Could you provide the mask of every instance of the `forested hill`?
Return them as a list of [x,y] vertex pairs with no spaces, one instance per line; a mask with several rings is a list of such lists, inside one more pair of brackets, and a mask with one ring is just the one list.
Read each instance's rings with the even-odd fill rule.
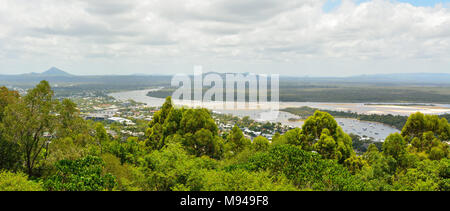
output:
[[[280,86],[279,99],[283,102],[334,102],[357,103],[378,103],[382,102],[399,103],[435,103],[450,104],[450,86],[419,86],[392,84],[386,85],[360,83],[356,84],[343,83],[317,82],[299,82],[288,80],[290,81],[280,81]],[[176,88],[167,87],[155,92],[149,92],[148,96],[160,98],[164,98],[172,95]],[[224,96],[226,96],[224,90]],[[270,93],[268,97],[270,98]]]
[[228,133],[222,133],[207,109],[174,108],[170,96],[147,125],[145,137],[116,137],[109,134],[106,130],[120,125],[104,122],[84,121],[75,105],[70,99],[56,100],[48,82],[43,81],[23,96],[4,87],[0,88],[0,191],[10,190],[87,191],[287,191],[303,190],[326,191],[450,191],[450,126],[446,119],[417,113],[410,116],[401,132],[389,135],[382,144],[381,151],[373,143],[362,156],[357,156],[352,146],[352,138],[339,127],[333,116],[326,112],[316,111],[307,119],[302,127],[290,130],[283,134],[275,133],[271,142],[262,136],[250,141],[236,125]]

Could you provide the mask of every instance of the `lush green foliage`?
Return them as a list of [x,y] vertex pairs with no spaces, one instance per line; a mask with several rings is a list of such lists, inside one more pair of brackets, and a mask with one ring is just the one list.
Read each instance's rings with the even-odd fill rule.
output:
[[260,153],[250,158],[248,162],[237,166],[252,171],[259,171],[263,170],[271,172],[274,175],[284,175],[289,179],[300,189],[327,190],[363,190],[363,183],[350,174],[348,170],[334,160],[323,159],[319,154],[302,150],[299,147],[290,145],[279,145],[270,149],[270,152]]
[[363,139],[359,136],[354,134],[349,134],[352,139],[353,148],[355,151],[355,152],[360,154],[365,152],[368,151],[368,147],[372,144],[373,144],[380,150],[381,150],[383,142],[378,142],[371,139]]
[[141,191],[207,191],[272,190],[276,191],[295,190],[340,191],[391,190],[417,190],[450,191],[450,163],[449,154],[450,127],[446,119],[417,113],[410,116],[404,124],[401,134],[390,134],[383,143],[362,142],[359,138],[344,133],[330,113],[315,110],[306,120],[302,128],[296,128],[286,132],[280,125],[270,123],[257,125],[263,131],[273,131],[274,135],[271,141],[261,136],[251,140],[244,135],[241,126],[256,127],[249,118],[243,118],[228,132],[222,134],[208,109],[175,108],[169,96],[159,111],[155,113],[151,122],[141,122],[140,128],[147,127],[145,137],[133,137],[111,136],[108,131],[120,131],[121,125],[87,121],[82,119],[76,105],[68,99],[56,100],[48,83],[44,81],[24,96],[0,87],[0,190],[100,191],[106,190]]
[[103,175],[102,172],[104,164],[101,158],[96,157],[92,156],[88,156],[83,158],[75,160],[61,160],[55,164],[56,168],[56,172],[50,177],[45,181],[44,185],[48,190],[57,191],[89,191],[112,190],[116,184],[115,183],[115,178],[111,174],[107,174]]
[[15,173],[2,171],[1,173],[0,171],[0,191],[43,191],[42,185],[38,182],[30,181],[27,176],[23,173]]

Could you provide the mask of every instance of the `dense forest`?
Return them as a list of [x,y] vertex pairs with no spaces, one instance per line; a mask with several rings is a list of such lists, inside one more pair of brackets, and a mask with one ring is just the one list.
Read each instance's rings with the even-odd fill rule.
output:
[[[354,82],[348,83],[341,83],[324,81],[320,82],[289,81],[285,79],[280,79],[279,99],[283,102],[334,102],[357,103],[377,103],[381,102],[402,103],[441,103],[446,104],[450,103],[450,86],[446,85],[438,86],[420,86],[404,84],[389,84],[367,83],[358,83]],[[171,95],[176,89],[167,87],[158,91],[148,93],[148,96],[160,98],[164,98]],[[248,87],[247,85],[246,96],[248,100]],[[239,91],[244,92],[244,90],[236,90],[235,92]],[[268,98],[272,97],[268,92]],[[224,87],[224,97],[226,91]]]
[[255,190],[282,191],[389,191],[393,190],[450,191],[450,163],[449,154],[450,126],[446,119],[418,113],[409,116],[400,133],[390,134],[380,148],[371,144],[363,155],[356,155],[352,145],[352,137],[345,133],[329,113],[318,111],[306,119],[302,128],[295,128],[281,135],[276,133],[271,142],[262,136],[250,141],[236,125],[227,136],[221,135],[209,110],[199,109],[175,108],[169,96],[150,122],[144,139],[131,137],[126,140],[116,139],[107,134],[103,123],[87,121],[80,117],[76,104],[67,99],[57,101],[48,82],[43,81],[23,96],[4,87],[0,89],[0,190],[91,191],[251,191]]

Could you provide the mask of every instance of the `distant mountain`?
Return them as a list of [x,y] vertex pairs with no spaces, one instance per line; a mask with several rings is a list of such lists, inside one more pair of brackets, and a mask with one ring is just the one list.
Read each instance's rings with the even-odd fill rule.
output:
[[46,80],[52,83],[69,82],[67,83],[73,82],[77,82],[82,81],[82,77],[76,76],[77,75],[72,75],[62,70],[55,67],[53,67],[41,73],[31,72],[31,73],[12,75],[1,75],[0,73],[0,84],[2,85],[15,84],[34,84],[38,83],[43,80]]
[[62,70],[55,67],[51,67],[50,69],[40,74],[42,76],[72,76],[72,75]]
[[[70,83],[97,84],[119,85],[130,86],[138,84],[142,84],[159,85],[163,84],[170,86],[172,76],[168,75],[149,74],[119,75],[99,75],[93,76],[77,75],[73,75],[55,67],[53,67],[42,73],[32,73],[16,75],[4,75],[0,74],[0,85],[17,84],[34,84],[38,83],[42,80],[46,80],[52,83]],[[362,75],[347,77],[308,77],[280,76],[280,85],[292,85],[317,83],[328,84],[338,83],[343,84],[353,84],[357,83],[387,85],[398,84],[423,85],[450,85],[450,73],[395,73],[391,74],[384,74]],[[224,77],[225,77],[225,73],[216,73]],[[204,73],[206,76],[208,73]]]
[[75,76],[55,67],[52,67],[46,71],[39,73],[34,72],[17,75],[8,75],[11,76],[30,77],[68,77]]
[[171,76],[145,75],[93,75],[89,76],[85,75],[73,75],[55,67],[53,67],[41,73],[37,73],[33,72],[25,74],[7,75],[2,75],[0,72],[0,87],[3,86],[13,85],[19,87],[29,88],[43,80],[50,82],[50,84],[58,84],[59,87],[63,87],[67,85],[71,87],[75,84],[83,84],[89,87],[101,87],[98,89],[104,89],[127,90],[148,88],[149,87],[170,86]]

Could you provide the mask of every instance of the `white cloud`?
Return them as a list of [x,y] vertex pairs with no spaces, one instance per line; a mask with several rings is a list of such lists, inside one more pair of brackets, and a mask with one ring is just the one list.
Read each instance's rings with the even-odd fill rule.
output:
[[343,0],[341,5],[327,13],[323,11],[324,0],[292,0],[288,1],[270,0],[213,0],[209,1],[191,0],[113,1],[87,0],[80,1],[62,0],[0,0],[0,73],[41,71],[50,66],[56,66],[79,74],[132,73],[172,73],[180,71],[190,72],[193,64],[204,65],[214,71],[230,71],[279,72],[284,74],[301,75],[339,75],[384,72],[428,72],[449,72],[450,56],[450,10],[440,5],[433,7],[416,7],[409,4],[383,0],[375,0],[359,4],[349,0]]

